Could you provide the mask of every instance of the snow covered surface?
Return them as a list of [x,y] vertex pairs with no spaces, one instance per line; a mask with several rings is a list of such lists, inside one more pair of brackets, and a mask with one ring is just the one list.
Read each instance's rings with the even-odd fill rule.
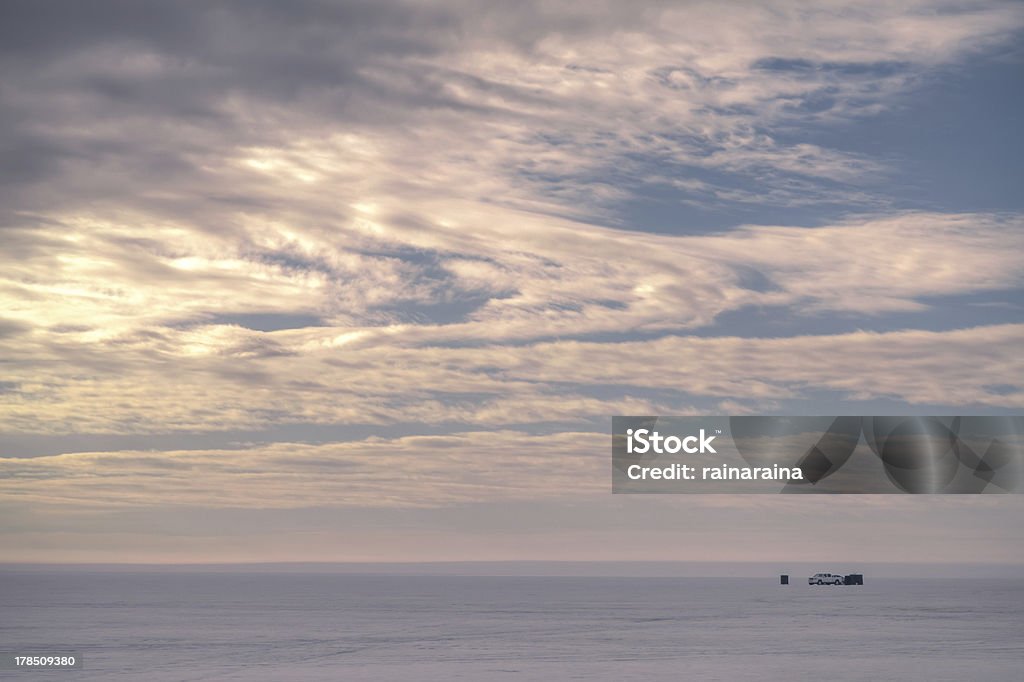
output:
[[730,680],[1003,680],[1024,678],[1024,579],[874,579],[867,574],[865,586],[811,587],[798,575],[789,586],[779,586],[777,574],[758,579],[718,578],[496,577],[169,572],[31,572],[0,570],[0,648],[10,651],[37,649],[76,652],[84,657],[84,670],[29,674],[33,680],[440,680],[683,679]]

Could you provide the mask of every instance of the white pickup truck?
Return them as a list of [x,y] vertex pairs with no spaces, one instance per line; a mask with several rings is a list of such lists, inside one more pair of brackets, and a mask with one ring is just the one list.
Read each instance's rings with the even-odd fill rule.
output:
[[816,573],[816,574],[808,578],[808,585],[844,585],[844,580],[843,576],[829,573]]

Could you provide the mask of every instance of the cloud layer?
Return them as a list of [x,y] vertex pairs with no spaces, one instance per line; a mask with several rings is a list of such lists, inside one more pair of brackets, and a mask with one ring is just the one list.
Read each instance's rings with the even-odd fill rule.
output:
[[[603,486],[599,424],[610,414],[817,410],[822,394],[839,403],[896,404],[899,409],[1018,410],[1024,405],[1021,308],[1024,214],[987,207],[908,202],[893,188],[909,181],[910,162],[848,132],[895,113],[947,71],[1010,53],[1024,26],[1021,4],[998,2],[911,2],[589,3],[519,3],[506,7],[457,2],[214,2],[195,7],[162,3],[4,3],[0,32],[0,434],[35,437],[263,432],[262,443],[248,448],[70,453],[31,459],[12,446],[2,450],[3,498],[20,504],[246,506],[265,500],[375,508],[543,498],[582,470],[588,491]],[[288,425],[362,425],[435,434],[304,444],[274,433]],[[393,455],[408,473],[364,478],[367,461]],[[755,313],[786,321],[784,332],[729,327]],[[983,325],[949,313],[954,304],[988,311]],[[539,441],[561,454],[551,462],[538,452]],[[759,210],[794,220],[750,220]],[[846,328],[814,333],[815,323]]]

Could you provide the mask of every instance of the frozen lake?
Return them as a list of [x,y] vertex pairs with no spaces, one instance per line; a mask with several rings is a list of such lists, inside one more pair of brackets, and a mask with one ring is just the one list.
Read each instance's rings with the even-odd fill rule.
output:
[[776,575],[761,579],[498,577],[166,572],[33,572],[0,570],[0,648],[7,651],[47,649],[82,653],[85,670],[5,674],[33,680],[425,680],[556,679],[863,680],[1024,680],[1024,579],[866,579],[866,586],[811,587],[798,575],[791,586],[780,586]]

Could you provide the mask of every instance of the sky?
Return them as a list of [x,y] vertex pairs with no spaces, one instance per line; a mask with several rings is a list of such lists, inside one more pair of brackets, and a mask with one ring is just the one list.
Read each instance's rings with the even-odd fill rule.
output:
[[610,492],[610,417],[619,414],[1020,414],[1024,405],[1024,168],[1024,5],[1017,2],[288,2],[4,2],[0,10],[0,539],[3,562],[437,561],[971,561],[1024,567],[1024,503],[1020,496],[613,496]]

